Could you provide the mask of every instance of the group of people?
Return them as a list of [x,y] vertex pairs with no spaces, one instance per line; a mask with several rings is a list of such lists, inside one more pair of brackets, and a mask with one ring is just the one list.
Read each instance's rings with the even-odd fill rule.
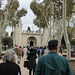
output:
[[[57,54],[58,46],[58,41],[56,40],[50,40],[48,43],[48,48],[50,51],[48,54],[44,55],[43,56],[44,52],[43,54],[44,50],[41,48],[37,48],[37,49],[32,47],[27,50],[26,55],[28,55],[24,58],[28,60],[28,64],[27,69],[29,69],[29,75],[31,75],[32,69],[33,71],[33,75],[74,75],[74,72],[73,72],[67,59],[64,57]],[[0,64],[0,74],[3,75],[21,75],[21,70],[19,66],[20,65],[16,65],[18,64],[14,62],[16,61],[15,58],[15,52],[12,50],[8,51],[10,50],[6,51],[6,52],[3,59],[4,62]],[[41,56],[38,60],[38,63],[36,64],[37,53],[38,55],[39,53],[39,49],[40,51]],[[22,54],[16,53],[18,54],[18,58],[20,59]],[[22,48],[19,48],[18,51],[20,49],[22,52],[24,49],[22,51]],[[19,61],[21,60],[17,60]],[[17,62],[19,63],[21,62]],[[38,56],[39,58],[39,55]]]
[[24,57],[25,60],[27,58],[27,54],[28,50],[26,47],[21,48],[23,47],[19,46],[20,47],[15,50],[18,57],[17,63],[20,64],[21,60],[21,57]]
[[24,46],[23,45],[23,49],[20,45],[19,48],[17,46],[14,51],[15,51],[18,56],[18,64],[20,64],[21,58],[22,56],[25,60],[27,58],[28,54],[29,52],[30,54],[30,50],[33,48],[37,55],[38,55],[38,59],[42,58],[40,57],[44,55],[44,50],[45,52],[46,47],[31,47],[27,46],[28,47]]

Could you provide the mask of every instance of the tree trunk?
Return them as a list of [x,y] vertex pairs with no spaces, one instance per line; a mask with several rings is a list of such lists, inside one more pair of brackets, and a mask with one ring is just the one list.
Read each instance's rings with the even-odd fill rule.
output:
[[42,36],[41,27],[39,31],[40,31],[40,37],[41,41],[40,39],[40,45],[42,45]]
[[1,43],[2,39],[2,29],[1,28],[2,18],[1,16],[0,27],[0,57],[2,53],[2,41]]
[[6,44],[5,46],[5,52],[6,50]]
[[52,40],[51,39],[51,25],[49,25],[48,28],[48,35],[46,45],[48,45],[48,41]]
[[[52,2],[52,3],[50,3],[51,4],[51,7],[50,8],[51,8],[51,12],[50,15],[51,15],[50,24],[48,23],[47,27],[48,26],[48,31],[49,31],[49,34],[48,34],[47,45],[49,40],[51,40],[51,39],[55,39],[55,28],[54,28],[54,3]],[[51,35],[52,29],[53,28],[53,35]],[[50,26],[49,26],[50,25]]]
[[64,32],[64,36],[67,49],[67,58],[70,62],[71,58],[71,52],[70,49],[71,51],[71,46],[69,40],[67,32],[66,21],[66,0],[63,0],[63,20]]
[[51,16],[50,22],[48,28],[49,32],[47,42],[48,45],[48,41],[52,40],[52,33],[51,35],[52,31],[52,18]]
[[52,16],[52,20],[53,24],[52,23],[53,29],[53,33],[52,36],[54,41],[55,37],[55,32],[54,21],[54,2],[52,2],[52,14],[51,12]]
[[[58,50],[60,49],[61,43],[63,32],[63,27],[61,21],[63,21],[59,19],[58,24]],[[60,51],[58,51],[58,52],[59,52]]]
[[[2,38],[1,27],[0,29],[0,57],[2,53]],[[1,26],[1,25],[0,24],[0,26]]]
[[[3,36],[4,32],[7,21],[8,20],[7,17],[8,12],[6,13],[5,14],[5,18],[3,20],[2,16],[1,16],[0,29],[0,55],[2,52],[2,41],[1,43]],[[3,25],[1,26],[2,21],[3,21]]]
[[45,28],[43,28],[43,33],[41,39],[42,47],[43,45],[44,36],[45,32]]
[[2,45],[1,40],[2,42],[1,38],[0,36],[0,57],[2,53]]

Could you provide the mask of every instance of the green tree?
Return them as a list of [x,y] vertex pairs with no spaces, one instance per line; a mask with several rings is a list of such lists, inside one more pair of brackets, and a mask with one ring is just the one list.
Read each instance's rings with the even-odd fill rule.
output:
[[[18,7],[19,9],[19,4],[18,0],[7,0],[8,2],[6,6],[6,9],[5,9],[8,13],[7,12],[8,18],[8,25],[12,27],[13,36],[11,37],[14,39],[13,35],[14,37],[14,33],[13,30],[14,32],[14,27],[15,27],[17,23],[18,25],[21,18],[22,17],[26,15],[27,12],[28,11],[23,8],[19,10]],[[14,40],[13,42],[13,47],[14,45]]]
[[[36,19],[34,19],[34,24],[38,26],[39,28],[43,28],[43,35],[41,36],[40,34],[40,38],[43,38],[41,39],[41,43],[42,45],[44,35],[46,30],[46,28],[48,28],[49,24],[49,19],[50,21],[49,17],[50,19],[50,13],[49,9],[50,11],[50,6],[46,7],[45,7],[44,3],[38,3],[35,1],[33,1],[30,6],[31,9],[36,16]],[[48,29],[48,30],[49,30],[50,29]]]
[[6,25],[7,18],[6,11],[2,9],[0,9],[0,55],[2,51],[2,42],[1,42],[4,34],[5,28],[6,30],[7,24]]
[[12,25],[12,30],[13,32],[13,27],[15,27],[17,23],[18,24],[19,23],[19,19],[24,16],[26,15],[27,11],[23,8],[20,10],[18,10],[19,6],[19,2],[16,0],[7,0],[8,2],[6,6],[6,10],[8,13],[8,17],[9,23],[8,23],[11,27]]
[[5,47],[5,51],[6,50],[6,46],[11,47],[13,44],[12,38],[10,37],[6,37],[2,39],[2,43]]
[[[19,23],[19,20],[22,16],[25,16],[27,12],[25,9],[18,10],[19,4],[18,0],[7,0],[7,4],[3,10],[0,9],[0,55],[2,50],[2,45],[1,45],[2,44],[1,41],[3,37],[4,30],[6,29],[6,26],[12,26],[12,31],[13,31],[13,29],[15,27],[15,25]],[[19,13],[20,14],[20,16],[19,15],[17,15]],[[22,11],[24,11],[22,12]],[[18,12],[19,11],[19,12]],[[21,12],[21,13],[20,13]]]
[[73,36],[74,36],[73,33],[75,31],[75,27],[69,26],[67,26],[67,31],[69,39],[70,40],[72,40]]
[[[59,46],[60,46],[61,40],[64,33],[65,41],[66,42],[67,49],[70,50],[70,44],[69,44],[68,34],[67,34],[67,28],[66,28],[66,18],[68,20],[68,25],[69,25],[69,21],[72,15],[72,11],[74,6],[74,0],[65,0],[65,3],[64,3],[64,0],[43,0],[43,2],[40,3],[36,3],[36,1],[34,0],[34,2],[31,3],[31,8],[35,15],[36,15],[36,19],[35,22],[34,22],[35,24],[39,24],[39,23],[36,23],[40,21],[37,21],[38,19],[41,21],[40,19],[43,18],[44,20],[42,21],[44,23],[45,22],[46,23],[44,27],[47,26],[48,27],[49,24],[49,20],[51,24],[52,20],[51,21],[49,19],[53,19],[53,34],[55,33],[54,30],[56,30],[56,29],[54,29],[54,28],[57,28],[58,40],[59,41]],[[50,25],[50,33],[49,32],[50,36],[49,37],[51,36],[51,31],[52,31],[51,29],[51,25]],[[39,14],[41,16],[42,15],[42,17],[41,18],[38,18],[39,17]],[[57,25],[56,27],[54,27],[54,25],[56,23]],[[40,22],[40,24],[42,26],[41,22]],[[63,10],[63,13],[62,13],[62,10]],[[62,20],[62,18],[64,19]],[[39,25],[36,25],[39,26]],[[68,4],[66,5],[66,4]],[[33,8],[33,7],[35,7]],[[69,12],[69,11],[71,11]],[[64,14],[62,15],[62,14]],[[62,22],[64,22],[62,23]],[[67,3],[66,2],[67,2]],[[67,9],[67,10],[66,10]],[[37,10],[38,10],[38,11]],[[41,13],[41,14],[40,14]],[[53,17],[53,18],[52,17]],[[57,22],[57,23],[56,22]],[[44,24],[43,24],[44,25]],[[67,43],[68,43],[68,44]],[[69,45],[69,46],[68,45]],[[68,54],[69,54],[69,53]]]
[[37,16],[35,20],[34,19],[34,24],[38,26],[39,28],[39,21],[40,23],[40,27],[44,27],[43,28],[48,25],[50,14],[50,6],[46,7],[44,3],[38,3],[35,1],[33,1],[30,6],[31,9],[36,16]]
[[[36,2],[36,0],[34,0],[31,4],[30,6],[33,12],[36,16],[36,19],[34,19],[34,24],[38,26],[39,27],[43,27],[43,28],[49,25],[49,21],[52,22],[50,21],[52,14],[54,18],[54,23],[57,22],[58,22],[58,32],[56,33],[59,33],[58,35],[60,39],[60,36],[61,32],[60,34],[61,30],[64,29],[61,27],[64,27],[60,25],[62,25],[62,12],[63,8],[62,10],[63,6],[63,0],[43,0],[43,2],[39,3]],[[68,8],[71,12],[72,10],[74,5],[73,1],[75,0],[67,0],[67,10]],[[67,18],[71,17],[72,13],[69,12],[68,14],[67,12],[67,17],[65,18]],[[51,4],[54,4],[54,12],[53,9],[53,5]],[[68,10],[66,11],[68,12]],[[71,4],[71,5],[70,6],[70,4]],[[39,24],[40,24],[40,25],[39,26]],[[53,28],[54,28],[54,27],[53,26]],[[51,29],[51,28],[50,27],[50,29]],[[62,28],[63,29],[61,29],[61,28]]]
[[27,11],[23,8],[20,10],[18,10],[16,15],[18,20],[20,17],[21,19],[21,17],[26,15]]

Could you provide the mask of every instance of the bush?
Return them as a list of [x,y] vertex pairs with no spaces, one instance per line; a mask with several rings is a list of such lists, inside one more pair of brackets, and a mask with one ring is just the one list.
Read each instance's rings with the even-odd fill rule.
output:
[[5,51],[6,50],[6,46],[8,46],[10,48],[12,45],[13,47],[13,41],[11,37],[5,37],[2,39],[2,43],[5,47]]

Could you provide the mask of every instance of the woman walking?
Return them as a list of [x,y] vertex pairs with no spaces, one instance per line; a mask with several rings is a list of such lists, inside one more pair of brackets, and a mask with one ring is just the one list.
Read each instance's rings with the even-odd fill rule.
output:
[[28,63],[28,67],[27,67],[29,70],[29,75],[31,75],[33,69],[33,75],[35,74],[36,62],[36,58],[37,58],[35,50],[32,48],[30,49],[30,53],[28,53],[28,58],[27,56]]

